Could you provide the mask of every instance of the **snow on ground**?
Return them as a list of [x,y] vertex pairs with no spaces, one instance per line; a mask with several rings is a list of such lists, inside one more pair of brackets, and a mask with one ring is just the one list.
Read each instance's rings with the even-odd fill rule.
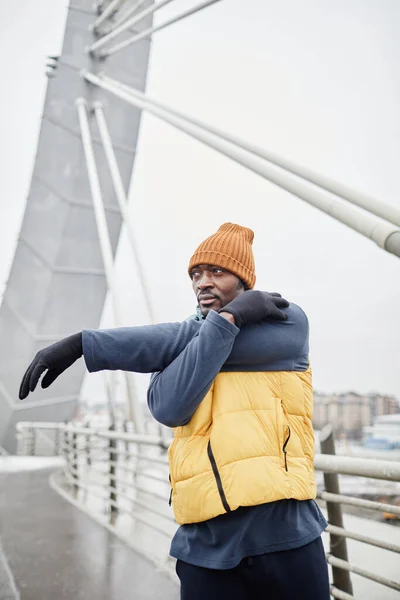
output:
[[46,468],[57,468],[64,465],[64,459],[61,457],[49,456],[51,457],[23,456],[0,456],[0,472],[4,473],[11,472],[25,471],[38,470]]

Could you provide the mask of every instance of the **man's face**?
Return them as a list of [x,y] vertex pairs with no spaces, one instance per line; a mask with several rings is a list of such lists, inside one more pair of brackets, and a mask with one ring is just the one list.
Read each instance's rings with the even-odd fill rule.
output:
[[236,297],[245,291],[240,279],[230,272],[218,266],[205,264],[194,266],[190,273],[192,281],[192,286],[200,307],[202,315],[206,316],[210,310],[218,311],[229,303]]

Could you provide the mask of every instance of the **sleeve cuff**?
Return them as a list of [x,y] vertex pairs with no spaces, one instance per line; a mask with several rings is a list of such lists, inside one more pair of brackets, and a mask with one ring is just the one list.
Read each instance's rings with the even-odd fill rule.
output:
[[90,372],[96,372],[98,369],[94,357],[93,353],[92,334],[91,330],[85,330],[85,328],[82,332],[82,342],[83,354],[87,370]]
[[238,327],[223,317],[219,315],[216,311],[212,310],[208,313],[206,321],[212,322],[212,323],[220,328],[224,329],[228,332],[234,337],[241,331]]

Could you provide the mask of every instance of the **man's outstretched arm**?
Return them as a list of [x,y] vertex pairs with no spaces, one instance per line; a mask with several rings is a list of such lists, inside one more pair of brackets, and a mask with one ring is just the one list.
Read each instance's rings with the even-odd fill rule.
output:
[[38,352],[25,373],[21,383],[19,394],[20,399],[26,398],[30,392],[34,391],[42,374],[46,373],[42,381],[42,387],[47,388],[54,382],[57,377],[72,365],[75,361],[84,356],[87,368],[91,372],[103,370],[121,370],[146,373],[162,370],[175,359],[197,333],[201,326],[201,322],[191,320],[180,323],[170,323],[139,327],[121,328],[106,330],[86,330],[63,339]]
[[[171,323],[148,326],[98,331],[88,330],[65,338],[38,352],[25,373],[21,383],[19,396],[22,400],[35,389],[42,374],[45,373],[42,383],[43,388],[49,387],[57,377],[84,354],[89,372],[104,370],[122,370],[146,373],[162,370],[178,356],[200,330],[203,325],[194,319],[180,323]],[[278,296],[258,291],[248,291],[224,308],[243,326],[247,322],[256,322],[265,318],[286,319],[285,314],[279,309],[288,306],[287,301]]]

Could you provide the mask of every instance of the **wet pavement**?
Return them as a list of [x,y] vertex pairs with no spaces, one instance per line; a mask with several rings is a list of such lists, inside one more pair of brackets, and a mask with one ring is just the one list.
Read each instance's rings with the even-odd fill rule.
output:
[[[9,567],[22,600],[148,600],[152,599],[175,600],[179,598],[179,586],[167,575],[157,570],[151,562],[127,546],[114,535],[61,497],[49,485],[48,480],[52,470],[47,469],[5,473],[0,471],[0,539]],[[4,585],[12,586],[12,582],[7,582],[7,570],[0,568],[0,581],[3,574]],[[6,595],[5,600],[12,600],[12,595]]]

